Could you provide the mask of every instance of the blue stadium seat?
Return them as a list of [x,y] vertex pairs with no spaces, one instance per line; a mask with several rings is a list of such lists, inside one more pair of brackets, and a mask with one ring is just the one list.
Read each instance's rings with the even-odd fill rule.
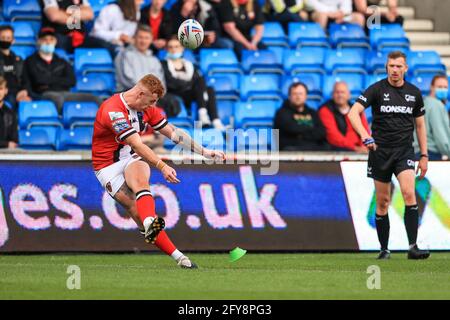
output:
[[108,50],[103,48],[76,48],[74,54],[74,65],[75,73],[80,75],[84,75],[91,72],[108,72],[115,73],[113,61],[110,54]]
[[387,78],[387,73],[380,73],[376,74],[366,75],[365,86],[365,88],[367,88],[373,84],[379,81]]
[[55,144],[48,135],[46,131],[42,129],[32,128],[28,130],[19,130],[19,147],[24,149],[31,150],[55,150]]
[[412,51],[408,53],[408,57],[409,75],[417,76],[424,73],[439,73],[446,74],[446,66],[442,62],[440,56],[437,52],[433,51]]
[[325,56],[327,49],[321,48],[312,48],[306,47],[301,49],[295,50],[285,50],[284,55],[283,61],[283,65],[285,72],[294,75],[301,72],[320,72],[325,74],[324,68]]
[[14,44],[17,45],[30,45],[35,46],[36,44],[37,36],[35,30],[34,30],[32,25],[27,21],[16,21],[11,24],[14,30],[14,40],[15,38]]
[[[193,128],[194,117],[189,115],[187,111],[186,107],[183,101],[179,96],[175,97],[178,99],[180,106],[180,113],[175,117],[169,117],[168,121],[178,127],[191,128]],[[195,111],[194,110],[193,106],[191,104],[191,112]]]
[[[261,41],[267,46],[277,46],[289,48],[289,45],[287,36],[284,31],[282,25],[278,22],[264,22],[264,28],[263,35]],[[252,31],[252,36],[254,33],[254,28]]]
[[356,100],[359,96],[364,90],[365,79],[365,75],[357,73],[343,73],[343,74],[327,76],[324,81],[324,98],[329,99],[332,95],[333,87],[335,82],[342,81],[346,82],[349,88],[351,95],[351,99]]
[[277,57],[275,53],[269,50],[260,50],[256,51],[252,50],[242,50],[242,56],[241,61],[244,72],[252,74],[259,73],[278,73],[283,74],[283,69],[280,61]]
[[32,130],[44,130],[47,134],[50,140],[55,147],[56,147],[57,141],[57,139],[61,130],[63,130],[63,128],[59,126],[45,125],[41,125],[37,124],[39,125],[34,125],[29,129]]
[[299,48],[304,46],[323,47],[330,48],[327,37],[322,27],[318,23],[310,22],[290,22],[288,25],[288,33],[289,43],[292,48]]
[[13,21],[21,19],[22,20],[39,20],[41,17],[41,9],[39,4],[39,0],[3,0],[3,15],[5,19]]
[[242,74],[240,64],[233,50],[229,49],[201,49],[199,54],[200,58],[200,68],[202,72],[206,75],[211,75],[215,73],[237,73]]
[[164,6],[165,9],[170,10],[172,7],[178,0],[168,0]]
[[421,74],[421,75],[414,77],[410,80],[412,84],[413,84],[419,88],[423,95],[428,95],[430,92],[431,83],[434,76],[438,75],[436,74]]
[[91,150],[92,142],[93,130],[93,126],[89,127],[78,127],[70,129],[61,130],[60,134],[57,141],[57,150]]
[[306,103],[307,106],[315,110],[319,110],[320,107],[324,104],[325,100],[322,99],[318,100],[308,99]]
[[74,92],[84,92],[91,93],[95,95],[104,96],[109,96],[115,92],[115,79],[114,74],[108,73],[89,73],[85,75],[77,77],[76,86]]
[[12,47],[11,45],[11,50],[18,56],[22,58],[24,60],[31,55],[36,51],[36,46],[24,46],[18,45],[20,46],[13,45]]
[[276,142],[274,138],[274,132],[271,124],[268,126],[258,126],[256,127],[250,126],[244,129],[238,129],[234,131],[233,142],[232,144],[230,141],[229,145],[230,149],[234,144],[234,152],[241,152],[249,150],[255,151],[257,150],[261,152],[264,151],[270,152],[272,150],[277,150]]
[[73,59],[73,55],[72,55],[68,53],[62,48],[56,48],[55,50],[55,54],[62,58],[66,60],[67,62],[72,63]]
[[114,1],[112,0],[89,0],[90,5],[94,13],[95,17],[97,17],[103,7]]
[[258,99],[263,100],[263,99],[270,100],[281,100],[281,94],[279,82],[280,79],[278,75],[249,75],[241,77],[240,91],[241,97],[241,101]]
[[400,47],[409,48],[409,41],[403,28],[400,24],[383,24],[376,28],[370,29],[369,33],[370,43],[374,50],[379,50],[383,48],[390,47],[388,48],[396,47]]
[[92,126],[95,120],[96,115],[98,108],[97,103],[93,102],[84,102],[68,101],[63,104],[63,123],[65,127],[71,129],[77,126]]
[[[195,65],[198,65],[198,62],[196,57],[193,51],[189,49],[185,48],[183,54],[183,58],[191,62]],[[166,60],[167,52],[168,51],[164,49],[160,49],[162,50],[159,50],[158,55],[159,60]]]
[[332,74],[345,73],[358,73],[367,74],[365,67],[365,57],[360,52],[349,49],[344,50],[327,50],[325,57],[325,69],[328,73]]
[[374,51],[372,51],[367,55],[366,60],[366,67],[368,72],[376,74],[381,73],[385,73],[386,71],[386,66],[388,54],[388,52]]
[[290,50],[284,47],[278,46],[271,46],[266,48],[271,51],[276,55],[277,59],[277,61],[281,62],[283,61],[284,53],[286,50]]
[[329,36],[330,42],[333,47],[340,49],[347,47],[362,47],[370,49],[370,45],[367,37],[363,28],[356,24],[345,23],[343,24],[332,23],[329,27]]
[[322,76],[317,74],[309,73],[300,74],[293,76],[286,75],[283,77],[281,82],[282,86],[282,93],[284,98],[288,98],[289,94],[289,88],[293,83],[302,82],[307,86],[308,90],[308,98],[312,100],[322,100]]
[[221,150],[221,151],[225,150],[225,140],[224,133],[218,130],[210,128],[212,129],[195,129],[191,131],[192,137],[196,142],[209,149],[217,150]]
[[22,129],[30,129],[30,127],[37,125],[44,125],[62,127],[62,125],[59,119],[58,113],[57,109],[55,105],[52,101],[43,100],[39,101],[25,102],[23,101],[19,103],[18,115],[19,119],[19,127]]
[[234,81],[233,77],[226,75],[221,75],[219,76],[216,75],[207,77],[207,85],[213,87],[215,91],[217,101],[218,100],[239,100],[239,94],[238,83]]
[[217,103],[217,109],[218,115],[224,125],[229,125],[233,126],[234,124],[234,111],[235,103],[234,101],[226,100],[218,100]]
[[281,103],[280,101],[265,101],[258,100],[260,101],[246,102],[242,102],[236,103],[234,112],[235,128],[244,128],[250,126],[272,126],[274,116]]

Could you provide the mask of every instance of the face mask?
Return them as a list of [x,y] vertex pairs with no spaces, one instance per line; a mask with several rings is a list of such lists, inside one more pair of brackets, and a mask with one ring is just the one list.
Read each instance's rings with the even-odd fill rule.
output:
[[49,54],[53,53],[55,50],[55,45],[51,44],[43,44],[41,45],[40,46],[40,50],[42,53]]
[[8,41],[0,41],[0,49],[9,49],[12,43]]
[[183,54],[182,52],[177,52],[179,53],[167,53],[166,58],[172,60],[178,59],[182,58]]
[[443,88],[440,88],[436,89],[436,98],[440,100],[447,100],[448,98],[448,89]]

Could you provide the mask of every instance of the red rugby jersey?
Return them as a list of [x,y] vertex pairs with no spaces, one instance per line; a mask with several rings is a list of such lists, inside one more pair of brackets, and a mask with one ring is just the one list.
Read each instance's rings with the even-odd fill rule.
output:
[[123,93],[113,95],[102,103],[97,113],[94,125],[94,130],[92,144],[92,158],[93,166],[95,171],[99,170],[123,159],[134,153],[130,146],[123,142],[126,138],[135,133],[142,134],[146,131],[149,125],[155,130],[159,130],[166,126],[168,123],[161,109],[154,106],[149,107],[143,112],[139,112],[130,108],[126,103],[123,97]]

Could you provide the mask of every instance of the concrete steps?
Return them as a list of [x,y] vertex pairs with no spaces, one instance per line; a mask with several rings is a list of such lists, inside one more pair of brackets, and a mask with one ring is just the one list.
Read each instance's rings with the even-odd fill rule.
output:
[[405,31],[419,31],[424,32],[422,31],[427,31],[429,32],[434,30],[434,24],[432,20],[422,19],[409,19],[404,21],[404,27]]
[[412,31],[410,32],[406,32],[406,34],[409,39],[411,43],[411,45],[446,45],[450,44],[450,33],[446,32],[422,32]]

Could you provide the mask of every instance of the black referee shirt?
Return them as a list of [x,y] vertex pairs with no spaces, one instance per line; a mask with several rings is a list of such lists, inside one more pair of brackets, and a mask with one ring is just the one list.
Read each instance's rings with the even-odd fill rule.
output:
[[405,146],[412,145],[415,119],[425,114],[424,102],[420,91],[417,87],[405,81],[403,86],[399,87],[395,87],[390,84],[386,78],[370,86],[356,101],[360,103],[366,108],[371,106],[373,119],[372,126],[372,135],[377,145],[381,146],[390,147]]

